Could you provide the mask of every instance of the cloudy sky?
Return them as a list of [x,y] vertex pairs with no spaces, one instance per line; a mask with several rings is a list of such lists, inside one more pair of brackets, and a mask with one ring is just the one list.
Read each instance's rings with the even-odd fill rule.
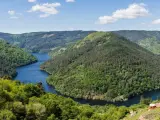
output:
[[126,29],[133,30],[160,30],[160,0],[0,0],[0,32],[17,33],[31,32],[38,31],[50,31],[73,30],[97,30],[101,31],[122,30]]

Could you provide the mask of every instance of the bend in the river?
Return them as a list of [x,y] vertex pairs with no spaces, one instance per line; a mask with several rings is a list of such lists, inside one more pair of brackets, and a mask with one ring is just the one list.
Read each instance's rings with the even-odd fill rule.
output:
[[[40,65],[46,61],[49,60],[50,57],[45,53],[46,54],[37,53],[33,53],[33,54],[36,58],[37,56],[38,62],[28,65],[17,68],[18,75],[15,78],[15,80],[19,80],[23,83],[31,83],[35,84],[41,82],[43,85],[45,92],[48,92],[56,94],[57,93],[55,89],[51,86],[47,84],[46,79],[48,76],[49,75],[45,72],[40,70]],[[132,98],[127,101],[123,102],[119,102],[113,103],[111,103],[119,106],[122,105],[128,106],[139,103],[140,99],[140,96],[137,96]],[[91,100],[77,99],[73,99],[81,103],[86,103],[92,105],[101,105],[108,104],[108,102],[99,100]],[[153,91],[151,92],[147,92],[142,95],[145,97],[149,97],[155,100],[160,97],[160,91]]]

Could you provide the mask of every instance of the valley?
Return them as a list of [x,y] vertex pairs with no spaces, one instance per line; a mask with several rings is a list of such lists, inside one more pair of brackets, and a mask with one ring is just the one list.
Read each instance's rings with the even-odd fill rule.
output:
[[1,17],[0,22],[0,120],[160,120],[160,15],[159,11],[160,7],[160,1],[142,0],[125,0],[123,1],[117,0],[30,0],[0,0],[0,13]]
[[[112,32],[93,32],[90,34],[85,36],[80,40],[76,40],[73,42],[69,42],[65,45],[55,46],[51,46],[52,50],[48,50],[43,53],[38,50],[39,53],[28,53],[23,49],[12,43],[7,43],[6,40],[2,40],[0,49],[3,51],[3,57],[2,62],[7,61],[13,64],[9,67],[5,67],[9,64],[1,64],[1,68],[7,68],[7,72],[10,70],[15,71],[7,74],[4,69],[0,70],[3,72],[0,85],[4,93],[0,95],[1,98],[3,95],[12,97],[1,100],[0,103],[6,103],[1,105],[0,109],[11,109],[0,112],[0,119],[2,114],[8,114],[14,119],[16,113],[16,117],[29,119],[28,116],[32,119],[40,118],[43,119],[67,119],[71,118],[76,119],[90,119],[111,120],[109,119],[118,120],[124,118],[124,120],[130,119],[130,111],[136,111],[135,119],[141,117],[141,108],[145,113],[149,102],[139,103],[142,102],[141,95],[142,95],[146,98],[151,98],[158,101],[160,95],[159,86],[159,66],[160,61],[158,53],[158,48],[157,38],[151,39],[144,39],[143,41],[135,42],[127,39],[122,35]],[[46,97],[48,102],[50,97],[52,99],[49,105],[53,104],[59,107],[53,112],[47,113],[49,109],[46,103],[45,99]],[[23,115],[18,111],[14,111],[16,103],[17,104],[24,108]],[[40,115],[36,113],[37,110],[30,106],[41,106],[39,110],[43,109],[45,111]],[[6,104],[10,104],[13,104],[13,107],[7,108]],[[81,108],[86,109],[86,113],[82,113]],[[13,78],[14,77],[15,82],[11,80],[5,80]],[[156,46],[153,50],[151,45]],[[46,52],[49,52],[50,57],[48,56]],[[75,107],[76,111],[71,112]],[[29,49],[25,48],[27,51],[31,51]],[[32,110],[32,113],[26,112]],[[83,115],[85,114],[90,114],[89,116]],[[68,115],[66,116],[67,109],[68,111]],[[17,75],[15,69],[15,68],[17,68]],[[7,87],[3,87],[4,83]],[[65,101],[68,103],[64,105]],[[18,92],[19,90],[24,92]],[[17,110],[22,108],[16,108]],[[20,84],[17,80],[21,82]],[[112,112],[116,110],[116,112]]]

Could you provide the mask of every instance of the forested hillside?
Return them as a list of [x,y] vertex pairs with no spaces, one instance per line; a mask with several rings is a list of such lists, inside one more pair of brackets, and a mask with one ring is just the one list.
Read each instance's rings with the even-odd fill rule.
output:
[[93,32],[94,31],[54,31],[56,32],[52,31],[54,32],[36,32],[20,34],[14,34],[0,33],[0,38],[7,40],[10,43],[14,45],[16,45],[22,48],[24,48],[32,52],[47,52],[55,48],[56,47],[62,46],[66,46],[68,44],[84,38],[85,37],[89,34]]
[[119,31],[113,31],[113,33],[115,33],[124,37],[136,43],[152,52],[156,54],[160,54],[160,31],[150,31],[134,30],[123,30]]
[[124,38],[112,33],[108,32],[109,33],[101,32],[96,32],[91,34],[82,40],[78,42],[74,45],[70,47],[60,54],[56,56],[51,60],[42,65],[41,68],[52,74],[47,81],[50,85],[55,86],[56,90],[57,90],[63,94],[74,97],[78,98],[93,99],[100,99],[110,101],[121,101],[125,100],[129,97],[142,93],[145,91],[155,90],[160,88],[160,75],[158,71],[160,71],[160,57],[154,54],[134,43]]
[[16,67],[32,63],[32,62],[36,62],[36,58],[31,55],[28,53],[27,53],[23,50],[17,47],[11,45],[6,42],[7,41],[0,40],[0,77],[7,76],[15,76],[16,74]]

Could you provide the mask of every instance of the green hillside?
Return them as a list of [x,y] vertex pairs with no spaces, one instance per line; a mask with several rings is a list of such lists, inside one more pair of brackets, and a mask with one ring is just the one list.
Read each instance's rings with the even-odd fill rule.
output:
[[11,45],[2,40],[0,40],[0,77],[7,76],[15,76],[16,74],[16,69],[15,69],[16,67],[24,65],[29,64],[36,61],[36,58],[31,55],[28,53],[27,53],[23,50],[17,47]]
[[98,99],[110,101],[121,101],[125,100],[129,97],[148,91],[160,88],[160,74],[156,71],[160,71],[160,57],[150,52],[136,44],[124,38],[109,32],[108,33],[100,32],[95,33],[91,34],[71,47],[70,47],[60,54],[56,56],[51,60],[42,65],[41,68],[45,70],[52,75],[47,80],[50,85],[55,86],[56,90],[57,90],[63,94],[77,98],[94,99]]

